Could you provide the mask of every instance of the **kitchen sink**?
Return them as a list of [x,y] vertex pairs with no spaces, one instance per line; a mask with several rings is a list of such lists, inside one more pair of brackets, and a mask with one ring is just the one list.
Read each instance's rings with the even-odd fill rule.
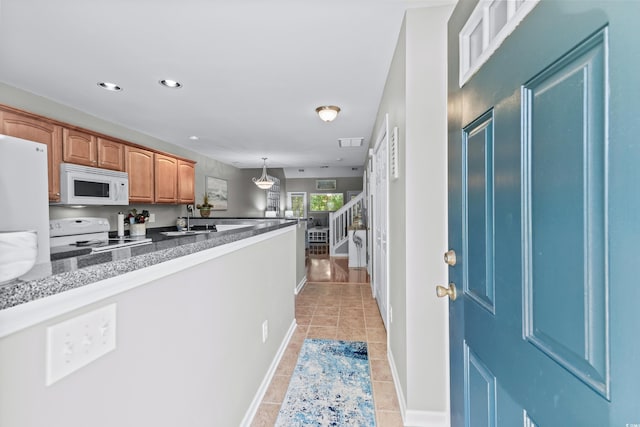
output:
[[253,226],[249,224],[216,224],[216,229],[203,229],[193,230],[185,231],[187,230],[179,231],[171,231],[159,232],[165,236],[174,237],[192,235],[201,234],[205,234],[218,231],[220,232],[239,229],[244,228],[249,228]]

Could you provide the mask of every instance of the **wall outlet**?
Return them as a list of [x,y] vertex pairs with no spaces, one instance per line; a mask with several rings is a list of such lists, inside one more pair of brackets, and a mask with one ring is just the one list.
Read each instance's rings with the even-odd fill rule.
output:
[[268,320],[265,320],[262,324],[262,341],[264,344],[267,340],[268,336]]
[[149,215],[148,222],[150,223],[154,223],[156,219],[155,220],[155,215],[154,213],[150,213]]
[[106,306],[54,325],[47,328],[46,381],[47,386],[52,384],[116,348],[116,303]]

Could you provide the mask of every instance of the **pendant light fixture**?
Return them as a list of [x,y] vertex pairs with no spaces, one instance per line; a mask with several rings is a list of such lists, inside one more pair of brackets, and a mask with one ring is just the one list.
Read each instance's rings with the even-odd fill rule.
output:
[[255,177],[252,179],[255,184],[261,189],[267,190],[271,188],[274,184],[274,181],[272,181],[267,177],[266,162],[267,158],[263,158],[263,169],[262,174],[260,178],[255,178]]
[[316,108],[315,110],[321,119],[326,122],[330,122],[334,120],[337,116],[340,111],[339,107],[331,105],[327,106],[321,106]]

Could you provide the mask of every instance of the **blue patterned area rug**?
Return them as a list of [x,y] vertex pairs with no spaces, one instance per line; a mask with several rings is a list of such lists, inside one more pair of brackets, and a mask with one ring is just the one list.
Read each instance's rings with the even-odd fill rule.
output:
[[344,426],[375,427],[375,416],[368,359],[367,346],[366,342],[343,341],[316,339],[306,339],[303,345],[276,423],[276,427],[329,426]]

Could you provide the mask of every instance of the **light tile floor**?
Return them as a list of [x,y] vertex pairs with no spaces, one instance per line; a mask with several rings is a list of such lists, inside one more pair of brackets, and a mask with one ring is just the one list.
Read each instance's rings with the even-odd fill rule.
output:
[[[302,345],[305,338],[317,338],[367,341],[368,347],[377,427],[403,427],[396,393],[387,357],[386,332],[375,300],[372,296],[369,283],[339,282],[308,282],[296,299],[296,314],[297,328],[279,365],[251,426],[258,427],[273,427],[275,423]],[[344,270],[346,266],[334,265],[335,268]],[[314,277],[311,271],[308,277]],[[359,273],[360,281],[363,275]]]

